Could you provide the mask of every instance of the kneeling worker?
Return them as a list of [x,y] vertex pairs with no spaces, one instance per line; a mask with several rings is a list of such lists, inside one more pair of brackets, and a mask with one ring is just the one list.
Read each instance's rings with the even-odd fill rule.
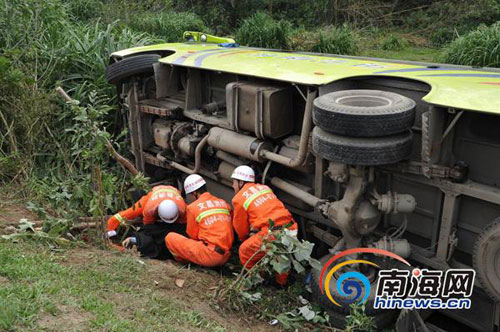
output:
[[170,252],[166,248],[164,241],[166,235],[171,232],[185,233],[186,223],[185,212],[186,208],[186,204],[180,193],[175,187],[162,185],[153,187],[151,191],[137,202],[130,208],[120,212],[111,217],[107,222],[108,239],[117,236],[117,229],[120,225],[125,223],[126,219],[133,219],[138,217],[142,217],[143,227],[122,242],[123,247],[131,247],[136,244],[138,250],[142,255],[150,258],[163,259],[171,258]]
[[187,224],[187,233],[190,238],[187,238],[181,235],[173,233],[168,234],[165,240],[168,248],[176,260],[182,262],[191,262],[202,266],[211,267],[224,265],[230,257],[230,251],[234,238],[231,222],[231,214],[229,204],[223,200],[214,196],[207,192],[205,180],[199,175],[195,174],[189,176],[185,179],[184,186],[186,194],[191,194],[196,200],[187,206],[186,212]]
[[[290,224],[289,229],[296,231],[298,227],[291,214],[268,186],[255,183],[255,174],[252,168],[248,166],[239,166],[232,172],[233,186],[236,195],[232,198],[233,210],[233,226],[238,236],[243,243],[240,245],[239,252],[241,264],[248,269],[252,268],[265,254],[265,251],[255,254],[262,247],[264,239],[268,232],[270,225],[269,220],[273,220],[274,224],[274,230],[280,230],[286,225]],[[288,273],[284,273],[276,276],[276,282],[281,285],[287,284]]]

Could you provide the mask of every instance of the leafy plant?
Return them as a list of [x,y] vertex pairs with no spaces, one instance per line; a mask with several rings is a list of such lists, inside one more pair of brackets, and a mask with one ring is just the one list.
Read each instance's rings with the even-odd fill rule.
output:
[[291,30],[291,24],[287,21],[283,20],[277,21],[275,20],[265,12],[258,12],[243,21],[236,32],[236,38],[237,42],[243,45],[258,47],[280,49],[287,49],[289,45],[289,41]]
[[376,331],[377,327],[374,318],[365,314],[365,309],[364,305],[356,304],[351,304],[350,309],[350,314],[346,318],[346,332],[357,331],[366,331],[364,332]]
[[[48,232],[35,228],[35,223],[29,221],[23,218],[19,221],[19,225],[17,230],[15,233],[7,235],[2,235],[0,238],[4,240],[12,241],[16,242],[23,239],[32,239],[38,242],[46,243],[51,245],[55,245],[61,247],[66,247],[70,245],[70,241],[68,239],[61,237],[59,229],[53,228]],[[65,229],[67,225],[61,224],[60,227]]]
[[[250,269],[244,268],[229,285],[225,284],[220,286],[217,290],[214,297],[219,307],[245,311],[245,307],[251,306],[258,308],[258,303],[264,300],[262,290],[255,291],[256,287],[263,284],[265,276],[280,274],[294,270],[299,274],[304,274],[307,267],[311,266],[317,269],[321,269],[321,263],[311,256],[314,244],[297,238],[294,232],[286,228],[280,231],[273,230],[274,223],[271,219],[268,232],[265,236],[263,245],[254,255],[265,252],[264,256]],[[263,312],[267,309],[258,310],[257,314],[277,319],[285,329],[298,328],[302,324],[306,322],[324,324],[328,322],[328,317],[321,314],[319,310],[315,310],[307,300],[296,294],[293,302],[288,304],[287,308],[295,306],[295,309],[273,314]],[[277,304],[276,298],[273,304]],[[300,286],[300,291],[304,290]]]

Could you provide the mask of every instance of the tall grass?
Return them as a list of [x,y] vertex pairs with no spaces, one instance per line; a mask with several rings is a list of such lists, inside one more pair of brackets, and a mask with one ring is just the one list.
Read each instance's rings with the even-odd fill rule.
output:
[[[127,153],[125,132],[114,138],[106,130],[115,131],[114,91],[105,81],[103,75],[110,53],[119,49],[148,44],[155,41],[149,35],[121,28],[116,24],[105,25],[99,22],[84,23],[74,22],[67,11],[68,7],[57,0],[0,0],[0,126],[0,182],[13,184],[31,197],[47,203],[55,209],[56,214],[64,216],[81,216],[96,212],[98,208],[95,184],[96,178],[95,168],[98,167],[102,188],[104,209],[122,208],[125,191],[129,186],[130,180],[110,158],[102,143],[96,136],[93,125],[99,128],[97,134],[107,136],[122,153]],[[74,99],[80,100],[80,107],[67,107],[54,94],[55,86],[62,84]]]
[[277,21],[275,20],[265,12],[258,12],[243,21],[236,32],[236,38],[239,43],[243,45],[258,47],[278,49],[287,49],[289,46],[291,31],[291,24],[287,21],[283,20]]
[[152,35],[156,36],[164,42],[175,42],[182,41],[182,36],[184,31],[201,31],[209,33],[212,32],[196,14],[187,12],[180,12],[166,11],[168,12],[154,13],[145,12],[141,14],[132,16],[128,24],[131,28],[131,29],[142,32],[146,32]]
[[346,26],[338,28],[336,26],[326,30],[320,30],[311,49],[312,52],[326,53],[344,55],[356,55],[359,51],[359,39],[356,33]]
[[447,63],[473,66],[496,67],[500,67],[500,21],[490,26],[481,26],[475,30],[465,35],[458,38],[452,42],[444,49],[440,60]]

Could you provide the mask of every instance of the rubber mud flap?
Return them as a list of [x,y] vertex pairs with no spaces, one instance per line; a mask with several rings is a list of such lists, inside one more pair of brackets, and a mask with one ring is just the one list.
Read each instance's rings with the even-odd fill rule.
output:
[[325,159],[336,162],[354,165],[362,165],[366,166],[392,164],[396,163],[409,158],[412,148],[412,134],[409,130],[403,133],[384,137],[370,138],[349,137],[337,135],[326,132],[318,127],[314,127],[312,134],[312,139],[313,151]]
[[414,100],[398,94],[390,92],[377,90],[344,90],[322,95],[314,100],[313,121],[315,125],[328,132],[341,135],[357,137],[374,137],[385,136],[394,134],[404,132],[411,128],[415,120],[415,108],[416,104]]
[[110,84],[117,84],[129,77],[140,74],[147,73],[153,73],[153,64],[157,62],[160,58],[160,56],[156,54],[145,54],[130,57],[114,63],[108,66],[105,71],[105,77],[106,81]]

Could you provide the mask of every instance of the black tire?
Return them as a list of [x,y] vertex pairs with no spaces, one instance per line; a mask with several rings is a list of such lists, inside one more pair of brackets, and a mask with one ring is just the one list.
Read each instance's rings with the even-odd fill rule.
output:
[[[311,287],[312,295],[312,299],[320,305],[329,315],[330,324],[335,327],[341,329],[345,329],[346,325],[346,318],[350,313],[350,309],[347,305],[340,307],[333,304],[321,290],[319,282],[320,271],[312,269]],[[381,330],[396,321],[399,310],[374,309],[373,307],[376,289],[376,279],[371,284],[370,294],[365,304],[365,314],[374,318],[378,330]],[[336,293],[335,287],[331,287],[330,290],[332,296],[337,302],[342,303],[342,297]],[[332,255],[325,255],[320,261],[324,264]],[[335,285],[335,274],[332,278],[332,282],[331,285]]]
[[160,58],[160,56],[156,54],[145,54],[130,57],[120,61],[114,63],[108,66],[105,71],[105,77],[106,81],[110,84],[119,84],[124,80],[132,76],[140,74],[146,74],[153,73],[153,64],[157,62]]
[[500,222],[500,218],[496,218],[488,227],[483,230],[477,239],[474,247],[473,256],[473,265],[479,281],[490,298],[500,304]]
[[411,128],[415,119],[415,102],[411,99],[395,93],[376,90],[344,90],[322,95],[314,100],[313,121],[315,125],[328,132],[341,135],[357,137],[374,137],[385,136],[394,134],[404,132]]
[[369,138],[355,138],[336,135],[326,132],[318,127],[314,127],[312,134],[313,151],[325,159],[332,161],[353,165],[381,165],[397,163],[409,157],[412,149],[412,136],[411,131],[385,137]]

